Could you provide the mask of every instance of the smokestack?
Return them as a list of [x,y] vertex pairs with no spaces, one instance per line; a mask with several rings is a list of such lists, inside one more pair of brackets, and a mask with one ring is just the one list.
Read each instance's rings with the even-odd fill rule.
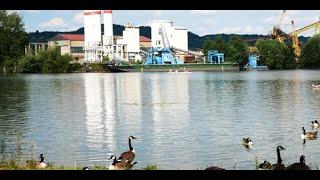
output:
[[112,10],[102,10],[104,26],[104,33],[103,44],[106,45],[112,45],[113,43],[113,27],[112,14]]

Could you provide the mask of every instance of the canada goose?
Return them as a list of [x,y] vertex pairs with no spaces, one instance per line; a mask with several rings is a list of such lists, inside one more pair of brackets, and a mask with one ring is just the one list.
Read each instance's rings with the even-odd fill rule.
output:
[[317,132],[306,132],[304,127],[302,127],[303,134],[301,136],[302,139],[306,139],[305,138],[309,139],[313,139],[317,138]]
[[40,154],[40,163],[38,164],[38,168],[46,168],[47,165],[46,164],[44,161],[44,155],[42,154]]
[[249,138],[243,138],[242,144],[245,145],[250,146],[248,145],[253,145],[253,141],[248,137]]
[[129,138],[129,151],[124,152],[120,155],[119,159],[123,160],[121,161],[123,162],[131,164],[135,157],[135,151],[131,144],[131,140],[133,139],[137,139],[135,137],[131,136]]
[[262,162],[264,163],[259,164],[258,169],[261,170],[270,170],[271,168],[271,163],[267,161]]
[[285,168],[285,167],[282,163],[282,158],[281,160],[280,152],[281,150],[285,150],[286,149],[281,146],[278,146],[276,150],[277,150],[277,164],[273,164],[271,167],[272,170],[284,170]]
[[314,128],[318,128],[320,124],[319,123],[316,119],[315,121],[311,121],[311,126]]
[[132,168],[137,162],[132,163],[134,164],[127,163],[117,160],[116,156],[112,155],[109,159],[112,159],[113,161],[113,162],[109,167],[108,169],[111,170],[128,170]]
[[226,170],[224,169],[216,166],[212,166],[205,169],[206,170]]
[[299,163],[295,163],[290,165],[285,169],[287,170],[310,170],[310,167],[309,166],[305,164],[305,156],[303,155],[301,156],[300,157],[300,161]]
[[282,160],[280,155],[280,151],[286,149],[281,146],[277,146],[276,150],[277,152],[277,164],[275,164],[271,165],[268,161],[264,161],[263,163],[259,164],[259,170],[284,170],[285,168],[286,167],[282,164]]
[[83,167],[82,171],[83,170],[90,170],[89,167]]

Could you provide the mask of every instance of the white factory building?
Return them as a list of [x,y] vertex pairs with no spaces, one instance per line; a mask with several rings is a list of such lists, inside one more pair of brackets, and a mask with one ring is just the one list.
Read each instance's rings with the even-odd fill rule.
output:
[[[112,10],[84,10],[84,30],[85,44],[84,42],[85,60],[87,62],[101,62],[104,57],[109,57],[110,60],[115,58],[121,60],[128,61],[132,61],[141,60],[139,53],[140,52],[139,29],[130,25],[127,26],[123,32],[123,38],[115,39],[113,33],[113,29]],[[101,21],[104,25],[104,33],[101,32]]]
[[164,40],[161,34],[161,28],[165,29],[165,33],[170,45],[171,46],[181,50],[188,51],[188,31],[186,28],[180,27],[174,27],[172,21],[164,20],[154,20],[150,22],[151,30],[152,47],[158,47],[163,48],[165,39]]

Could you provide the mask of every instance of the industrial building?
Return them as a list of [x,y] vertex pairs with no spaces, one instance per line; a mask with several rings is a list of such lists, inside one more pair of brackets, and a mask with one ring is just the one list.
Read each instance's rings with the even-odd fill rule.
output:
[[[85,39],[84,46],[85,56],[84,60],[87,62],[102,62],[103,57],[107,57],[112,60],[117,59],[115,60],[132,61],[141,60],[140,53],[140,41],[139,28],[133,26],[129,24],[123,32],[123,37],[115,39],[113,33],[112,10],[84,10],[84,41]],[[104,24],[104,31],[102,35],[101,28],[101,22],[105,23]]]
[[82,60],[84,57],[84,49],[83,51],[84,45],[84,35],[80,34],[58,34],[49,40],[48,44],[49,46],[49,48],[58,47],[59,47],[60,51],[61,51],[61,55],[69,54],[77,60]]
[[151,39],[148,38],[144,36],[140,36],[140,47],[151,48],[152,47],[151,44]]
[[[151,41],[152,47],[164,48],[165,47],[165,43],[167,43],[171,46],[177,49],[182,49],[180,50],[188,51],[188,32],[186,28],[180,27],[174,27],[172,21],[164,20],[154,20],[150,22],[151,30]],[[167,41],[163,38],[161,31],[163,31],[165,37],[166,35],[168,43],[163,41]]]

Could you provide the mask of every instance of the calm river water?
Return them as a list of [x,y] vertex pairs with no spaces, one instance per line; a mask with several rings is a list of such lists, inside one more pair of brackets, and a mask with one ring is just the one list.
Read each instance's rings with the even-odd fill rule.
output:
[[[281,153],[284,164],[290,164],[298,161],[301,154],[305,155],[307,164],[311,163],[313,168],[320,163],[319,150],[320,144],[319,140],[307,141],[304,145],[300,136],[302,126],[311,131],[310,121],[314,119],[320,119],[320,90],[312,89],[312,83],[320,84],[320,71],[312,71],[297,70],[293,71],[210,72],[176,73],[105,73],[59,74],[41,75],[27,74],[0,76],[0,138],[6,146],[5,154],[9,152],[15,141],[12,132],[17,131],[22,135],[22,148],[26,155],[30,154],[29,146],[31,141],[36,158],[41,152],[46,155],[46,161],[64,165],[89,166],[95,164],[110,164],[109,155],[114,154],[118,156],[122,152],[128,150],[128,137],[132,135],[138,138],[132,142],[136,152],[137,168],[144,167],[148,164],[156,164],[162,169],[203,169],[210,165],[217,165],[229,169],[255,169],[255,156],[259,162],[266,160],[272,163],[276,163],[276,146],[281,145],[287,149]],[[243,137],[251,137],[254,143],[251,149],[247,150],[240,144]]]

